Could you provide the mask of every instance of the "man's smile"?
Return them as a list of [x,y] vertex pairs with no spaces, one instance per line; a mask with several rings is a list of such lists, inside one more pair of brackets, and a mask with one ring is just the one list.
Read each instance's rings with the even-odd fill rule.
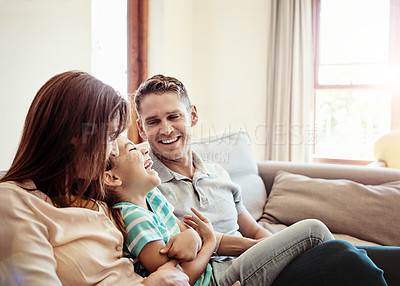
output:
[[163,144],[170,144],[174,143],[179,140],[181,136],[177,136],[177,137],[171,139],[165,140],[160,140],[159,142]]

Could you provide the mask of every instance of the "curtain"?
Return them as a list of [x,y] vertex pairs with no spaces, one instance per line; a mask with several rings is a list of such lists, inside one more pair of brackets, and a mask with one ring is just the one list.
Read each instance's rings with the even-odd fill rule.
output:
[[270,16],[268,36],[267,75],[267,96],[266,125],[267,142],[266,147],[266,159],[271,160],[303,162],[309,162],[314,142],[313,105],[313,86],[314,82],[312,32],[312,0],[269,0]]
[[400,86],[399,82],[400,74],[400,32],[399,34],[400,26],[400,0],[390,0],[390,41],[389,60],[390,64],[389,69],[391,73],[390,83],[392,87],[392,102],[391,106],[392,110],[391,127],[392,130],[400,130],[400,114],[398,111],[398,106],[400,106]]

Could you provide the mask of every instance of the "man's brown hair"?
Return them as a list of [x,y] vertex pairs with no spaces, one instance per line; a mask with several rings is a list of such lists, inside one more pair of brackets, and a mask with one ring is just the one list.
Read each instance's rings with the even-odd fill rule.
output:
[[141,103],[143,99],[146,95],[155,93],[160,95],[167,92],[175,92],[180,100],[184,104],[188,111],[190,111],[191,103],[190,99],[189,99],[187,91],[182,82],[175,78],[159,74],[151,77],[145,81],[140,85],[138,89],[135,93],[135,97],[134,99],[135,103],[135,107],[139,118],[140,118],[140,113]]

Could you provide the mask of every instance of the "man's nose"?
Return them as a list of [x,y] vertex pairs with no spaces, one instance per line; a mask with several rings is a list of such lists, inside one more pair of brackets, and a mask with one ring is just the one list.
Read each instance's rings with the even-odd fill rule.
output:
[[171,124],[167,121],[165,122],[163,122],[161,126],[161,130],[160,130],[162,134],[167,135],[169,135],[173,130],[173,128]]

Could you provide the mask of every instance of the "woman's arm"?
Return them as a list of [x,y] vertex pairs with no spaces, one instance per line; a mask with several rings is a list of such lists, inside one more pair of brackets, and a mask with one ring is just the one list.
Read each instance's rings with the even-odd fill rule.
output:
[[159,268],[154,272],[144,279],[143,284],[147,286],[158,286],[162,285],[169,286],[189,286],[189,277],[182,271],[177,268],[178,260],[171,260],[166,263]]
[[[56,273],[56,261],[53,254],[53,248],[48,239],[48,233],[47,228],[37,215],[30,208],[38,206],[32,205],[28,205],[22,197],[24,190],[13,190],[16,186],[6,183],[2,183],[0,187],[0,227],[1,231],[0,238],[0,285],[62,285]],[[25,196],[30,196],[30,194],[25,194]]]

